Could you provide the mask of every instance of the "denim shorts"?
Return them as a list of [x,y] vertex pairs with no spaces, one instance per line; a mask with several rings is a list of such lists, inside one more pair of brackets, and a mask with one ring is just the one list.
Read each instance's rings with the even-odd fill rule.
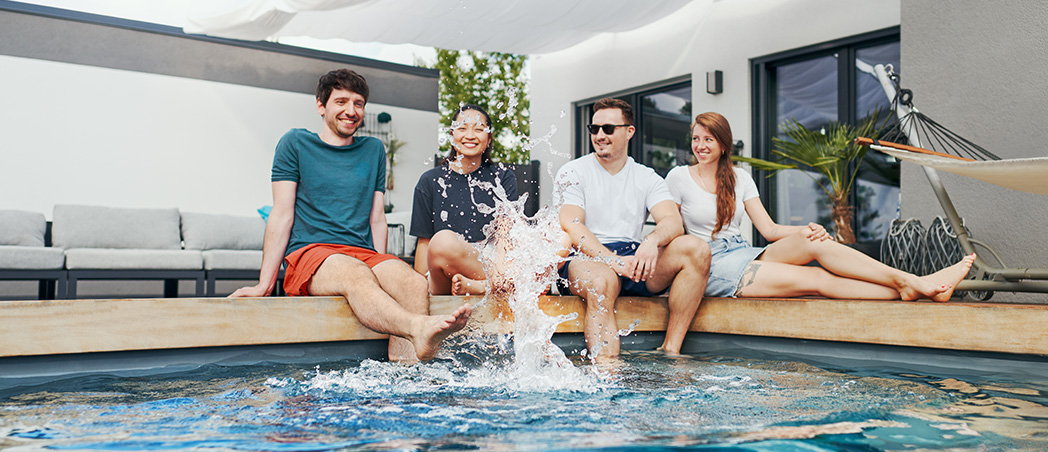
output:
[[748,265],[764,252],[764,247],[752,247],[742,236],[732,236],[732,237],[716,239],[709,242],[712,254],[709,279],[705,291],[705,296],[718,297],[734,297],[738,288],[741,278]]
[[[631,296],[650,297],[657,296],[666,292],[668,288],[656,294],[648,290],[645,281],[636,282],[631,279],[619,275],[620,285],[620,294]],[[639,245],[639,242],[617,242],[603,243],[603,245],[618,256],[630,256],[634,255]],[[559,292],[562,294],[571,294],[570,290],[567,286],[568,276],[568,268],[571,262],[569,259],[558,271],[560,277],[557,282]]]

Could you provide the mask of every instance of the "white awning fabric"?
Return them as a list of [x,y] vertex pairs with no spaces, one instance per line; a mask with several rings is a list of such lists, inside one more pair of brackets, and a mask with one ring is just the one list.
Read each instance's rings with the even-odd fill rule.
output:
[[305,36],[322,39],[340,38],[353,42],[379,42],[387,44],[412,44],[450,49],[492,51],[520,54],[540,54],[564,49],[603,33],[624,32],[652,23],[677,11],[692,0],[338,0],[238,0],[228,3],[222,12],[190,17],[184,32],[247,40],[260,40],[277,37]]

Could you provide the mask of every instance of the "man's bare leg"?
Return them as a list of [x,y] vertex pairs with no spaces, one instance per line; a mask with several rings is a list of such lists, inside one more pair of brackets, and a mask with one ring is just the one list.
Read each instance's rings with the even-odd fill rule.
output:
[[652,293],[657,293],[670,286],[668,303],[669,317],[664,342],[660,348],[667,354],[679,354],[681,346],[698,310],[703,297],[709,274],[710,258],[710,248],[706,242],[694,236],[686,235],[677,238],[661,250],[654,274],[647,282],[647,286]]
[[[410,309],[419,310],[422,304],[421,299],[425,299],[425,309],[428,313],[428,296],[420,299],[417,294],[420,288],[425,294],[425,280],[405,264],[401,267],[391,262],[385,262],[376,266],[377,274],[360,260],[344,255],[336,254],[327,258],[317,270],[310,282],[309,291],[315,295],[340,295],[345,297],[360,323],[375,331],[405,338],[412,344],[417,359],[428,360],[435,356],[443,339],[464,327],[472,311],[468,303],[449,315],[428,315],[412,312],[386,292],[376,275],[381,273],[385,281],[390,277],[397,278],[388,286],[403,285],[406,293],[395,290],[399,296],[405,296]],[[407,353],[395,344],[390,347],[399,355],[390,358],[404,358]]]
[[584,334],[588,349],[594,358],[605,358],[618,356],[620,349],[618,329],[614,307],[621,287],[618,275],[605,263],[577,260],[573,260],[568,267],[569,287],[572,292],[586,300],[586,311],[584,323]]
[[[429,299],[427,285],[425,278],[415,272],[405,262],[398,260],[388,260],[377,265],[372,269],[382,289],[408,312],[421,315],[429,315]],[[397,336],[390,336],[388,351],[389,360],[394,362],[409,363],[417,362],[418,358],[413,344],[405,338]],[[404,272],[405,268],[411,270],[414,275]]]

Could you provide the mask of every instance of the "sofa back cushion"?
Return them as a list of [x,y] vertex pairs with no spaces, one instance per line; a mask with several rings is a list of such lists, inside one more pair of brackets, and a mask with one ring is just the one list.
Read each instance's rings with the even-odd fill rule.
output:
[[0,245],[45,247],[46,219],[42,213],[14,210],[0,210]]
[[52,241],[54,246],[67,249],[78,248],[153,249],[182,249],[179,225],[179,211],[175,209],[120,208],[80,205],[56,205],[53,212]]
[[262,250],[266,222],[256,215],[250,216],[240,216],[183,212],[181,220],[181,230],[186,249],[201,250],[223,249],[228,250]]

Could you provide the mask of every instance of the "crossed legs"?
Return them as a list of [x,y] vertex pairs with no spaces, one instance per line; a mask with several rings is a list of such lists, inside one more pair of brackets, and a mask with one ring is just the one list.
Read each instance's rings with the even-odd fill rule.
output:
[[[800,234],[795,234],[769,245],[758,261],[751,263],[743,276],[737,295],[751,297],[789,297],[814,295],[830,298],[915,300],[925,298],[941,302],[948,301],[957,283],[966,276],[974,260],[974,255],[963,258],[960,262],[930,275],[921,277],[895,269],[877,261],[856,250],[832,241],[812,241]],[[816,260],[823,268],[804,266]]]
[[438,351],[441,342],[450,334],[463,328],[473,309],[467,304],[460,307],[450,315],[429,315],[429,301],[425,279],[405,263],[398,260],[389,260],[370,268],[363,262],[350,256],[335,254],[327,258],[314,273],[309,285],[309,293],[313,295],[332,295],[345,297],[358,320],[366,327],[378,332],[390,334],[389,357],[391,361],[413,362],[432,359]]

